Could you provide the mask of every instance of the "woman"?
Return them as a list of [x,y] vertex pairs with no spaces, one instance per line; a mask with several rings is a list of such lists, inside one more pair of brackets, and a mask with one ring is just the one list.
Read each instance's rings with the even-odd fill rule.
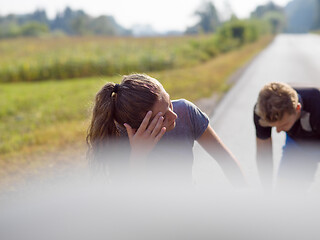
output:
[[171,176],[185,176],[186,171],[191,176],[193,156],[192,148],[195,140],[218,162],[229,179],[234,186],[241,186],[245,185],[244,177],[238,163],[210,126],[208,117],[192,103],[183,99],[171,101],[168,94],[160,83],[155,79],[143,74],[133,74],[123,77],[121,84],[108,83],[97,93],[94,106],[92,120],[88,130],[87,141],[89,148],[89,155],[93,163],[105,163],[107,158],[110,165],[124,160],[119,155],[125,149],[122,144],[128,140],[131,169],[140,170],[150,166],[158,170],[156,175]]

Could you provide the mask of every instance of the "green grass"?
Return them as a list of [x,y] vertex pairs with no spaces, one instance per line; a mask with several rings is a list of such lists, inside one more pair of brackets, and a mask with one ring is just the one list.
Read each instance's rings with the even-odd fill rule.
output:
[[[201,35],[197,36],[164,37],[150,38],[134,38],[124,37],[120,38],[104,37],[74,37],[52,38],[24,38],[5,40],[0,40],[0,82],[37,81],[51,79],[64,79],[99,75],[112,76],[121,73],[129,73],[133,71],[156,71],[181,67],[185,67],[197,64],[212,57],[213,51],[209,49],[215,46],[210,44],[213,40],[213,35]],[[208,43],[213,46],[208,48]]]
[[[1,122],[0,129],[1,134],[0,139],[0,154],[19,150],[23,146],[34,145],[41,141],[34,136],[37,131],[41,131],[57,123],[61,124],[66,122],[82,120],[88,117],[89,104],[95,93],[104,82],[98,78],[86,79],[78,79],[62,81],[61,82],[51,81],[35,83],[26,83],[4,84],[0,84],[0,118]],[[110,77],[110,81],[115,80]]]

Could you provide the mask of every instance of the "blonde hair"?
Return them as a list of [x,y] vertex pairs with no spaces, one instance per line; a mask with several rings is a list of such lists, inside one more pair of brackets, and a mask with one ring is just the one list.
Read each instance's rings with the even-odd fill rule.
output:
[[255,113],[261,118],[259,122],[263,124],[266,123],[274,122],[282,120],[284,113],[293,114],[295,113],[296,108],[298,104],[298,95],[296,91],[292,87],[287,84],[278,82],[271,82],[262,88],[259,94],[257,103],[255,109]]

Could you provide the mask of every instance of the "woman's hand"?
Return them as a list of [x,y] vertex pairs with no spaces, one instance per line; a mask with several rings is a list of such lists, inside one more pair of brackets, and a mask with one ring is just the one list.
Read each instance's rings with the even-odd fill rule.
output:
[[144,118],[140,126],[137,130],[132,129],[130,125],[126,123],[124,125],[127,131],[129,140],[131,147],[131,159],[142,159],[146,157],[152,150],[164,134],[166,132],[166,128],[162,126],[164,119],[160,111],[153,119],[149,125],[149,123],[152,115],[152,111],[149,111]]

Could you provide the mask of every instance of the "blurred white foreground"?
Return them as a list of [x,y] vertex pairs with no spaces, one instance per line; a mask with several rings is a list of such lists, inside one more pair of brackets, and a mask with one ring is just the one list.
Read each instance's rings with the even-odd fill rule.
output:
[[115,185],[93,179],[83,174],[83,176],[62,181],[58,180],[39,185],[35,184],[14,193],[2,195],[0,205],[0,238],[4,240],[57,240],[66,239],[70,240],[95,239],[193,239],[280,239],[319,239],[319,232],[320,212],[318,195],[264,195],[259,192],[248,190],[199,189],[194,186],[165,185],[159,184],[154,185],[137,183],[133,184],[123,183]]

